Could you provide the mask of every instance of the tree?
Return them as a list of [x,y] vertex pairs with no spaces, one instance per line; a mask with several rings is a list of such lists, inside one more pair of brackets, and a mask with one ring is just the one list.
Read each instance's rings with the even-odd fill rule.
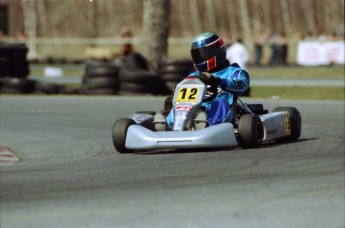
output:
[[25,31],[28,35],[28,46],[29,50],[28,57],[30,59],[37,59],[38,55],[36,49],[37,27],[36,29],[37,25],[36,8],[35,1],[27,1],[27,0],[22,2],[24,11],[24,21]]
[[169,8],[170,0],[144,0],[143,5],[144,6],[143,13],[143,33],[141,39],[141,52],[148,60],[151,66],[152,70],[157,71],[159,66],[159,63],[167,58],[168,37],[169,31]]

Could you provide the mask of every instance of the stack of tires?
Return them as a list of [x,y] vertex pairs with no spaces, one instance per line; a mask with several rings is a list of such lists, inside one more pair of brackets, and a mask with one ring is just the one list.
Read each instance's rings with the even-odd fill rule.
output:
[[118,77],[120,66],[112,62],[106,62],[98,60],[98,61],[95,60],[86,62],[85,69],[80,90],[81,93],[87,95],[111,95],[119,93],[120,82]]
[[119,78],[121,82],[120,87],[120,95],[135,95],[142,94],[163,95],[168,94],[168,90],[164,82],[160,77],[158,73],[152,72],[149,69],[147,61],[144,57],[137,53],[131,53],[125,57],[123,66],[119,74]]
[[23,94],[32,93],[35,89],[35,81],[27,79],[29,72],[29,64],[26,57],[28,50],[25,44],[9,43],[0,43],[0,88],[2,94]]
[[172,93],[175,86],[187,76],[189,75],[189,74],[193,69],[193,64],[191,60],[169,60],[164,62],[160,64],[159,74],[160,78],[164,81],[169,91],[169,93]]

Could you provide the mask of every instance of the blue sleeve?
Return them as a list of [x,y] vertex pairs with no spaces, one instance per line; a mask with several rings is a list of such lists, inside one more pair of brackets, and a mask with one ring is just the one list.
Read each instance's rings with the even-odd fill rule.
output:
[[236,68],[232,71],[228,70],[227,75],[220,78],[220,87],[225,91],[232,93],[236,95],[240,95],[244,93],[249,87],[249,85],[250,81],[248,72],[240,68]]

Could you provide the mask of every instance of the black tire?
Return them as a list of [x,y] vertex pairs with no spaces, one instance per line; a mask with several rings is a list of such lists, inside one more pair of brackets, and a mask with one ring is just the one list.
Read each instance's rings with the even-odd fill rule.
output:
[[163,82],[159,81],[155,81],[157,82],[153,82],[150,84],[145,84],[130,82],[121,82],[120,88],[120,92],[127,92],[141,94],[139,93],[144,94],[163,95],[170,94],[170,92],[166,85]]
[[167,81],[166,83],[165,81],[165,84],[168,90],[168,94],[170,94],[174,93],[174,91],[178,83],[178,82]]
[[127,118],[121,118],[123,119],[118,119],[115,123],[113,127],[112,137],[113,139],[113,143],[116,150],[120,153],[128,153],[132,151],[128,149],[125,146],[126,139],[127,137],[127,133],[129,126],[130,126],[136,123],[135,122],[133,119]]
[[9,76],[19,78],[24,78],[28,76],[30,72],[29,68],[29,64],[27,60],[26,56],[28,52],[28,49],[24,43],[20,43],[16,44],[10,44],[6,47],[8,48],[7,53],[7,58],[9,62],[8,75]]
[[302,120],[300,112],[294,107],[277,107],[275,108],[274,108],[273,112],[288,112],[290,117],[290,121],[291,135],[279,140],[295,141],[299,138],[301,134],[302,124]]
[[84,78],[106,77],[112,78],[116,78],[118,75],[120,68],[111,63],[94,61],[90,61],[86,63],[85,70]]
[[3,86],[2,91],[7,91],[5,92],[13,91],[17,91],[21,93],[31,93],[34,91],[35,85],[35,81],[33,80],[24,79],[20,78],[6,78],[3,82]]
[[50,94],[61,94],[59,93],[63,90],[64,86],[56,84],[51,83],[39,82],[37,80],[35,87],[35,93]]
[[27,93],[19,89],[6,87],[2,87],[1,90],[1,94],[17,95],[18,94],[25,94]]
[[118,91],[121,84],[120,83],[119,79],[115,78],[99,77],[95,78],[89,78],[85,80],[83,84],[85,84],[86,88],[89,89],[110,88]]
[[148,71],[142,70],[131,70],[123,68],[120,72],[119,75],[119,79],[124,82],[133,82],[143,84],[151,84],[160,80],[160,79],[158,76],[158,74]]
[[159,76],[163,81],[168,82],[166,81],[179,82],[181,81],[188,76],[188,74],[176,73],[161,73]]
[[[0,77],[5,77],[9,75],[9,62],[7,58],[3,57],[0,56]],[[1,53],[1,49],[0,51]]]
[[120,87],[120,91],[124,92],[124,91],[136,93],[144,93],[151,94],[156,92],[156,88],[155,87],[144,84],[135,83],[131,82],[122,82]]
[[246,114],[242,116],[241,117],[239,121],[238,127],[238,131],[239,141],[243,148],[256,148],[260,146],[262,144],[264,135],[264,128],[261,120],[259,116],[252,114]]
[[84,90],[84,94],[91,95],[114,95],[118,93],[118,91],[114,89],[108,88],[102,88],[98,89],[88,89]]
[[193,71],[193,62],[190,60],[169,60],[160,64],[159,72],[164,73],[180,73],[185,75],[186,76],[192,69]]
[[139,69],[148,71],[149,70],[149,66],[148,62],[145,57],[137,53],[131,53],[125,57],[124,66],[124,68],[132,70],[139,70]]

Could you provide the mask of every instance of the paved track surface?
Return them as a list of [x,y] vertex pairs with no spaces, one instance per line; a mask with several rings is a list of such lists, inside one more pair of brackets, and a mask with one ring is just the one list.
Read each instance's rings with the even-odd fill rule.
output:
[[0,101],[0,146],[9,148],[24,159],[18,163],[0,165],[0,180],[1,200],[0,222],[1,228],[31,227],[314,227],[345,227],[344,192],[344,102],[312,101],[260,100],[243,99],[249,103],[263,103],[270,110],[277,106],[295,106],[301,111],[303,120],[303,132],[299,141],[287,144],[269,144],[257,149],[247,149],[237,148],[208,151],[158,151],[150,153],[132,154],[118,154],[113,147],[111,137],[112,126],[115,120],[140,110],[154,110],[159,111],[163,103],[164,97],[39,97],[1,96]]

